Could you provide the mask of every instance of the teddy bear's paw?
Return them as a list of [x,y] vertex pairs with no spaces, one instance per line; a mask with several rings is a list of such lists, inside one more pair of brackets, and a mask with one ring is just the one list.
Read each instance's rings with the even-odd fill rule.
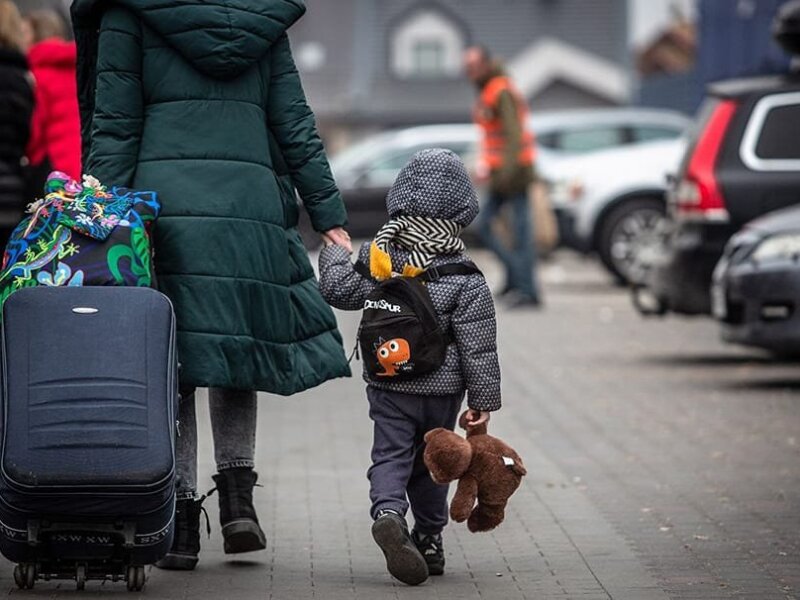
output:
[[501,509],[486,510],[479,506],[473,511],[468,520],[467,525],[469,530],[474,533],[491,531],[501,524],[504,519],[504,511]]
[[450,511],[450,516],[453,521],[459,523],[466,521],[469,517],[472,510],[472,506],[459,507],[452,505]]

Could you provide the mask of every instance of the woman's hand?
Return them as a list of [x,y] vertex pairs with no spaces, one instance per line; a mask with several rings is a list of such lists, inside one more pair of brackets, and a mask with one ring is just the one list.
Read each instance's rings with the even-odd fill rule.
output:
[[487,411],[480,411],[469,409],[466,416],[466,426],[469,428],[473,428],[486,423],[490,420],[491,413]]
[[337,227],[326,232],[322,235],[324,243],[327,245],[338,245],[343,247],[352,253],[353,251],[350,235],[341,227]]

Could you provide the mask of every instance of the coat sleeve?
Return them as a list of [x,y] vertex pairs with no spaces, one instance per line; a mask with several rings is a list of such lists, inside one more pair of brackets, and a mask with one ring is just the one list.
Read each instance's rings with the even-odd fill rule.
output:
[[455,310],[452,316],[452,329],[460,353],[462,370],[468,393],[467,402],[470,409],[485,411],[495,411],[501,407],[500,371],[497,351],[496,332],[496,316],[491,292],[483,277],[472,276],[464,285]]
[[[346,249],[340,246],[326,246],[321,252],[319,260],[320,274],[320,290],[324,299],[331,305],[342,310],[358,310],[362,309],[367,296],[374,287],[374,283],[356,272]],[[361,259],[368,255],[368,248],[365,244],[361,252]]]
[[270,53],[270,78],[267,111],[269,127],[281,149],[284,160],[315,229],[321,232],[346,225],[347,219],[345,207],[332,175],[323,145],[317,130],[314,116],[307,102],[291,52],[288,38],[285,33],[274,44]]
[[84,171],[94,176],[105,185],[132,186],[136,170],[144,118],[144,105],[142,83],[142,39],[140,23],[132,13],[122,8],[112,6],[103,16],[99,34],[96,82],[95,105],[92,121],[91,141]]

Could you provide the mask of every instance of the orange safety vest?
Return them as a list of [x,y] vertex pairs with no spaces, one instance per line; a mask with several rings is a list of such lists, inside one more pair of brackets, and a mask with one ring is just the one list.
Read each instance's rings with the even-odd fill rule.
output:
[[511,93],[517,107],[518,124],[522,131],[521,138],[521,147],[518,158],[519,164],[525,166],[533,164],[536,153],[535,149],[534,136],[528,126],[529,113],[527,103],[508,77],[504,75],[498,75],[489,80],[481,91],[474,112],[474,120],[483,129],[483,138],[481,159],[484,165],[492,170],[503,168],[503,160],[506,141],[503,131],[503,127],[498,108],[498,102],[501,92],[506,91]]

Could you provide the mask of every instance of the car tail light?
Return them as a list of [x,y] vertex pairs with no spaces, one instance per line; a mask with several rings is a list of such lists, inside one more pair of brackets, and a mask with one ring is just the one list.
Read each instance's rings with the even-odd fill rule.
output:
[[702,130],[693,149],[683,179],[678,182],[674,195],[677,217],[686,220],[727,221],[729,217],[715,173],[715,166],[725,134],[738,106],[733,100],[723,100],[717,104]]

